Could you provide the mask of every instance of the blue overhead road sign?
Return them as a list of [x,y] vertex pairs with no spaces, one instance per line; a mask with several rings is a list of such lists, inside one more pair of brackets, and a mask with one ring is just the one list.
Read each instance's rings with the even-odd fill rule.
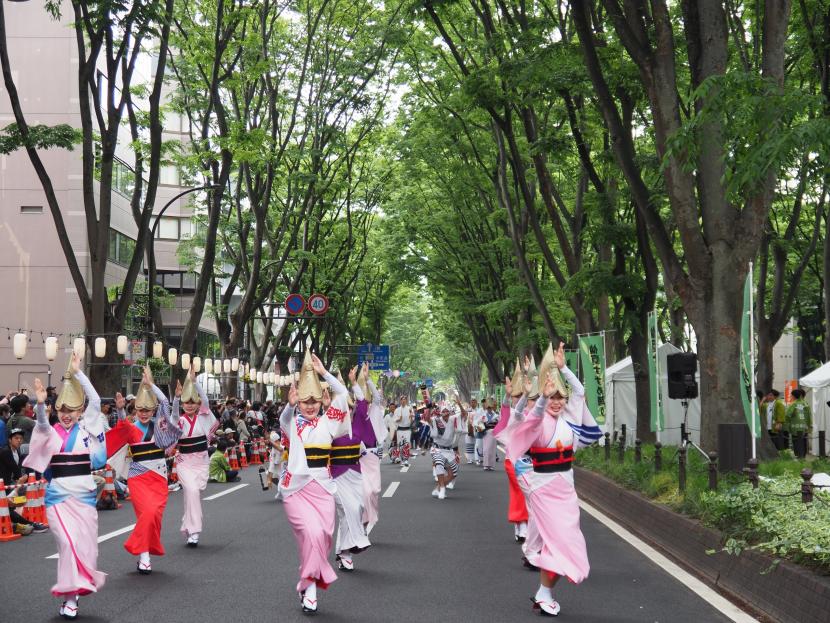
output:
[[358,346],[358,366],[362,365],[364,362],[368,362],[370,370],[375,370],[384,371],[390,369],[390,349],[389,345],[379,345],[366,344]]

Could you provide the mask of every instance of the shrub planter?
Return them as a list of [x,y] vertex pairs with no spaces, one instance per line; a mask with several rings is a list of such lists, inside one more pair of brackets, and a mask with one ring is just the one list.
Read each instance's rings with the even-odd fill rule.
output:
[[605,514],[740,605],[755,613],[783,623],[826,623],[830,618],[830,577],[818,574],[785,560],[773,567],[773,558],[757,551],[744,550],[739,556],[733,556],[721,551],[715,554],[707,555],[706,550],[720,550],[723,544],[723,536],[717,531],[706,527],[698,521],[677,513],[662,505],[653,502],[637,492],[630,491],[604,476],[588,470],[576,467],[576,487],[580,498],[599,509]]

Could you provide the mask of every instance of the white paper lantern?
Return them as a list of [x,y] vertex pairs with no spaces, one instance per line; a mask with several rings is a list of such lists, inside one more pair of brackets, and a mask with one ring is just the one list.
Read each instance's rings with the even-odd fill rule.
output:
[[191,358],[190,354],[184,353],[181,356],[181,365],[182,369],[187,370],[189,370],[191,362]]
[[95,355],[97,358],[101,358],[105,357],[106,353],[106,339],[103,337],[96,337],[94,345]]
[[73,346],[73,351],[76,356],[80,359],[84,358],[86,350],[86,343],[84,337],[79,337],[74,339]]
[[48,336],[45,341],[45,354],[48,361],[54,361],[57,355],[58,346],[58,342],[57,338],[53,336]]
[[153,358],[157,358],[158,359],[162,358],[163,350],[163,345],[161,341],[156,341],[153,343],[152,354]]
[[13,350],[14,354],[17,359],[22,359],[26,356],[28,337],[25,333],[18,333],[14,335],[13,344]]
[[259,370],[256,374],[256,381],[258,384],[262,384],[263,382],[263,373],[260,371]]
[[205,372],[208,374],[212,374],[214,371],[214,363],[212,358],[207,358],[204,360],[204,364]]
[[176,364],[178,356],[178,352],[176,348],[170,348],[168,351],[168,361],[169,365],[173,366]]
[[240,362],[238,358],[232,358],[231,363],[231,369],[233,372],[237,372],[239,370],[239,366]]
[[202,361],[201,357],[197,356],[193,358],[193,364],[194,372],[198,374],[201,370],[202,366]]
[[268,375],[268,379],[267,383],[271,385],[275,385],[275,373],[273,372],[269,372]]
[[128,346],[128,339],[126,335],[119,335],[117,338],[117,353],[121,355],[127,354]]
[[228,373],[230,373],[232,365],[231,360],[229,359],[224,359],[223,362],[223,372],[227,374]]
[[247,376],[252,380],[256,379],[257,375],[257,369],[254,367],[250,367],[249,371]]
[[300,373],[301,372],[297,371],[294,373],[293,380],[295,381],[299,381],[300,377]]

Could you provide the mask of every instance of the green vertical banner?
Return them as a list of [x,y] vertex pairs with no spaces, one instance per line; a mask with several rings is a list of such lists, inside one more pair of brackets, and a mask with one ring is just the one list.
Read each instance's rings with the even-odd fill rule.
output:
[[664,416],[662,408],[662,401],[660,383],[658,371],[659,364],[658,357],[658,336],[657,317],[656,312],[653,311],[648,313],[647,322],[648,328],[647,351],[649,363],[650,410],[650,431],[655,432],[664,430]]
[[578,378],[580,377],[579,358],[579,350],[565,350],[565,355],[566,365]]
[[604,335],[579,336],[579,349],[580,361],[583,372],[583,383],[585,387],[587,406],[599,425],[605,424],[605,366]]
[[757,408],[753,409],[752,378],[754,371],[753,351],[752,344],[754,340],[751,324],[751,316],[753,312],[752,297],[752,271],[750,270],[746,280],[744,291],[743,312],[741,330],[741,357],[740,362],[741,384],[742,389],[741,394],[746,420],[752,435],[756,440],[760,435],[760,418]]

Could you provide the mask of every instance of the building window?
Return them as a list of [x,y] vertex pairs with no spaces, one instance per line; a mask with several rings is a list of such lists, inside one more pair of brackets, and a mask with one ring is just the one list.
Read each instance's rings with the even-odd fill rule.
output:
[[136,245],[136,241],[121,233],[113,229],[110,229],[109,236],[109,260],[122,266],[128,266],[131,261],[135,251]]
[[197,277],[196,273],[181,271],[159,271],[156,275],[156,284],[169,292],[170,294],[178,296],[190,295],[194,293],[197,285]]
[[160,168],[159,183],[163,185],[178,186],[179,184],[179,171],[175,166],[165,165]]
[[170,240],[179,240],[179,219],[174,217],[161,217],[158,224],[156,238]]
[[43,206],[21,205],[20,208],[20,214],[43,214]]

